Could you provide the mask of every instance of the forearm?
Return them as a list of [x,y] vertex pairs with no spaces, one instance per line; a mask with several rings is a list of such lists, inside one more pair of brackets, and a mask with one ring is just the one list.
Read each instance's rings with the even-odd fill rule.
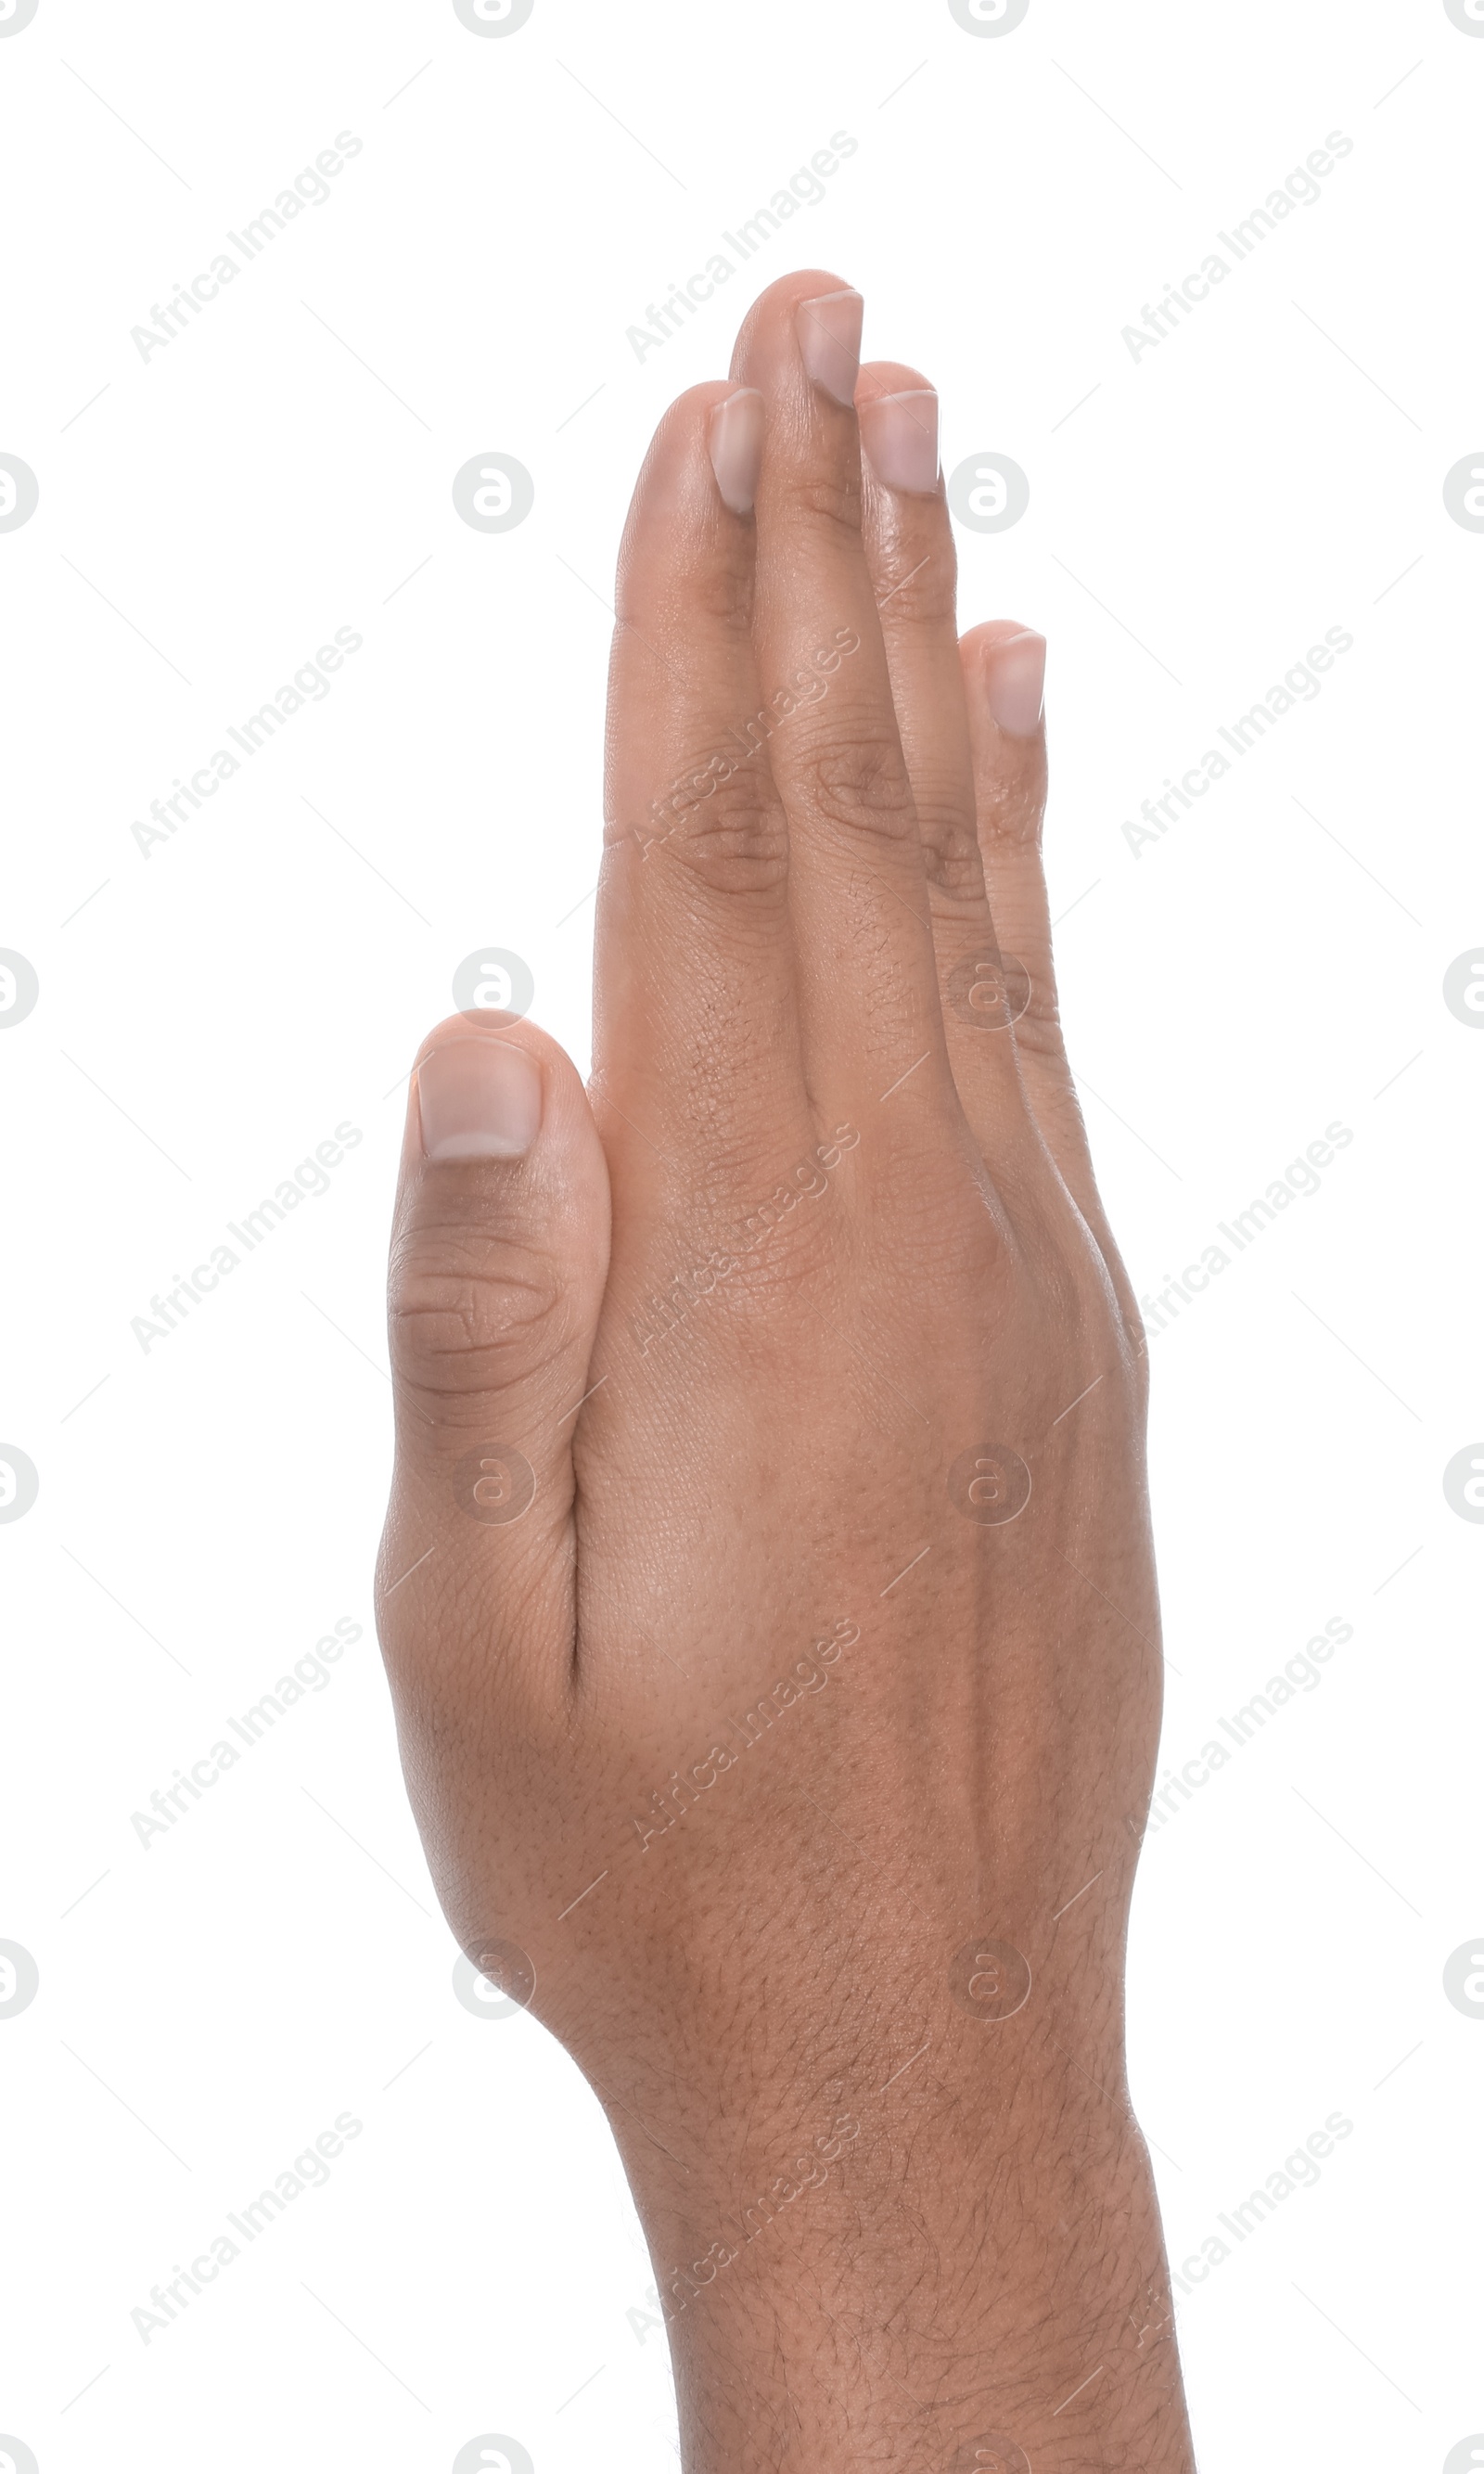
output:
[[843,2474],[847,2467],[977,2469],[975,2474],[1023,2474],[1022,2461],[1064,2474],[1187,2474],[1191,2465],[1162,2243],[1148,2158],[1132,2118],[1074,2066],[1017,2102],[977,2119],[934,2076],[931,2051],[915,2063],[912,2099],[872,2085],[855,2109],[833,2082],[790,2136],[731,2135],[728,2171],[668,2161],[646,2139],[630,2165],[669,2326],[686,2474]]

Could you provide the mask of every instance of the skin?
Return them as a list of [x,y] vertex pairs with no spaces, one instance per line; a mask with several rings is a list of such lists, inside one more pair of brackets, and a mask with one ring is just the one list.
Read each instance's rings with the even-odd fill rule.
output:
[[[451,1018],[423,1044],[410,1104],[390,1273],[399,1456],[378,1576],[379,1619],[410,1794],[445,1912],[468,1955],[528,2003],[577,2060],[606,2107],[647,2235],[674,2357],[687,2474],[931,2467],[1170,2474],[1192,2466],[1154,2186],[1124,2082],[1122,1987],[1129,1896],[1158,1737],[1161,1656],[1144,1465],[1146,1350],[1131,1294],[1101,1211],[1058,1030],[1040,853],[1045,739],[997,727],[988,690],[1010,621],[956,634],[953,546],[943,490],[889,491],[863,458],[857,416],[806,375],[795,310],[842,281],[815,271],[776,283],[744,322],[729,380],[692,389],[665,416],[639,479],[619,562],[592,1085],[532,1023],[494,1012]],[[474,1040],[521,1050],[540,1067],[541,1128],[518,1158],[427,1158],[418,1087],[436,1050]],[[766,436],[754,513],[724,505],[706,449],[712,409],[742,383],[762,391]],[[707,761],[839,631],[858,642],[725,778]],[[955,968],[1001,950],[1025,965],[1031,1000],[1015,1023],[955,1003]],[[930,383],[895,363],[864,368],[856,400]]]

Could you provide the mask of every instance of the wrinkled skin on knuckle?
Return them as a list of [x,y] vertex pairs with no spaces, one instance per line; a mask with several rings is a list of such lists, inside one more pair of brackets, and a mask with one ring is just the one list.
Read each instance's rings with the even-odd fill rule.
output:
[[742,652],[749,648],[754,581],[750,567],[718,558],[703,545],[693,557],[656,578],[648,562],[631,551],[620,556],[615,612],[620,630],[630,630],[642,643],[660,646],[689,694],[704,691],[705,682],[693,673],[697,621],[705,622],[701,632],[708,637],[719,629]]
[[1046,796],[1044,769],[1033,767],[1030,772],[980,781],[977,788],[980,834],[984,839],[1000,841],[1012,850],[1036,855],[1040,853]]
[[924,562],[916,538],[899,547],[894,542],[888,553],[878,562],[878,604],[889,613],[892,631],[952,632],[957,615],[957,565],[950,546],[945,554],[935,550]]
[[863,497],[859,474],[832,467],[809,470],[793,477],[787,487],[784,509],[777,521],[780,524],[789,520],[822,536],[824,548],[837,550],[842,546],[853,554],[859,550],[862,531]]
[[719,628],[742,653],[750,649],[755,579],[750,562],[741,563],[699,554],[685,570],[676,571],[668,582],[665,598],[666,631],[673,660],[683,671],[695,638],[696,619],[708,622],[707,632]]
[[573,1336],[571,1307],[553,1264],[538,1251],[502,1242],[497,1250],[471,1236],[452,1253],[446,1237],[430,1239],[412,1237],[394,1256],[389,1301],[389,1325],[393,1374],[411,1394],[447,1402],[484,1395],[525,1381],[562,1354]]
[[710,890],[724,895],[767,895],[781,899],[788,877],[788,835],[784,813],[754,774],[741,767],[730,779],[718,781],[714,789],[687,808],[663,846],[663,855],[686,868]]
[[812,1196],[781,1185],[748,1216],[736,1245],[736,1268],[725,1283],[728,1300],[750,1322],[776,1325],[781,1343],[790,1353],[798,1347],[801,1319],[813,1320],[833,1310],[848,1250],[848,1240],[839,1213],[831,1212],[829,1191]]
[[1017,1051],[1035,1058],[1055,1064],[1060,1069],[1075,1104],[1075,1089],[1066,1061],[1058,1000],[1049,964],[1032,977],[1030,1000],[1012,1027]]
[[852,836],[864,834],[895,844],[916,836],[915,811],[895,735],[883,729],[879,716],[840,716],[830,727],[817,729],[801,748],[795,762],[801,794],[813,815]]
[[925,876],[931,888],[952,902],[981,907],[985,898],[980,851],[972,818],[966,817],[960,803],[946,788],[940,792],[918,778],[913,785],[913,797]]

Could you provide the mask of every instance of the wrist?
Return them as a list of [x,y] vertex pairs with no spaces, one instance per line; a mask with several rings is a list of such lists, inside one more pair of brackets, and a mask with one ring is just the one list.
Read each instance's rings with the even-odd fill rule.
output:
[[[724,2163],[665,2153],[617,2122],[650,2246],[675,2365],[686,2474],[842,2474],[862,2462],[902,2469],[923,2463],[1001,2474],[993,2454],[972,2453],[987,2433],[1014,2442],[1034,2465],[1058,2442],[1058,2462],[1183,2474],[1190,2464],[1173,2332],[1173,2314],[1148,2156],[1131,2116],[1075,2068],[1028,2093],[969,2106],[934,2079],[923,2055],[917,2095],[890,2114],[832,2081],[785,2134],[718,2121],[711,2144]],[[1003,2474],[1018,2474],[1018,2461],[1003,2450]]]

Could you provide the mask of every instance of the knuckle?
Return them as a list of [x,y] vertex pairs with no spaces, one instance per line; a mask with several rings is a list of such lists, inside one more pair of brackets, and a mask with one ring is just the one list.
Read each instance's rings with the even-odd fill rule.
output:
[[879,587],[878,603],[884,628],[890,638],[916,629],[952,632],[956,621],[957,568],[952,539],[937,543],[926,556],[918,557],[921,537],[913,534],[879,556],[875,579]]
[[1117,1405],[1141,1413],[1148,1393],[1148,1352],[1136,1300],[1094,1200],[1091,1210],[1067,1194],[1064,1208],[1055,1204],[1041,1215],[1029,1255],[1033,1267],[1040,1328],[1053,1337],[1060,1378],[1096,1370],[1101,1412]]
[[419,1233],[394,1255],[389,1298],[390,1356],[396,1383],[414,1395],[446,1403],[476,1399],[530,1381],[561,1356],[574,1335],[569,1304],[552,1264],[536,1250],[501,1243],[497,1249],[474,1234]]
[[1018,1259],[1017,1235],[1004,1201],[982,1176],[969,1176],[955,1146],[928,1129],[922,1144],[902,1144],[877,1164],[877,1208],[880,1227],[894,1259],[911,1263],[915,1293],[922,1305],[960,1319],[966,1299],[972,1302],[1002,1295],[1014,1274]]
[[995,775],[987,779],[981,775],[977,789],[980,837],[1035,858],[1040,852],[1045,800],[1044,770],[1038,765],[1028,775]]
[[786,513],[795,521],[810,524],[823,534],[845,540],[852,548],[858,549],[862,531],[862,496],[859,475],[835,466],[811,467],[793,475],[785,488]]
[[783,812],[756,772],[739,768],[680,813],[674,831],[666,836],[660,849],[664,856],[674,860],[710,889],[723,895],[775,895],[781,893],[788,877],[788,836]]
[[749,643],[754,599],[754,576],[750,562],[710,557],[697,561],[684,582],[673,617],[679,627],[692,642],[697,618],[727,643]]
[[802,749],[796,761],[798,785],[813,813],[829,824],[896,843],[916,835],[916,815],[897,740],[878,723],[865,722],[814,737]]
[[1032,976],[1030,997],[1023,1012],[1013,1022],[1013,1035],[1017,1053],[1038,1063],[1056,1069],[1058,1081],[1064,1086],[1065,1096],[1080,1119],[1080,1107],[1067,1060],[1056,986],[1049,967]]
[[685,667],[687,653],[714,654],[716,637],[743,643],[750,639],[753,599],[753,575],[750,563],[734,557],[718,557],[706,544],[691,559],[681,556],[660,589],[640,591],[623,576],[616,607],[620,625],[633,627],[646,640],[658,633]]
[[985,888],[982,861],[973,817],[950,786],[939,789],[919,780],[913,784],[915,813],[926,879],[933,889],[954,900],[970,900],[983,905]]

